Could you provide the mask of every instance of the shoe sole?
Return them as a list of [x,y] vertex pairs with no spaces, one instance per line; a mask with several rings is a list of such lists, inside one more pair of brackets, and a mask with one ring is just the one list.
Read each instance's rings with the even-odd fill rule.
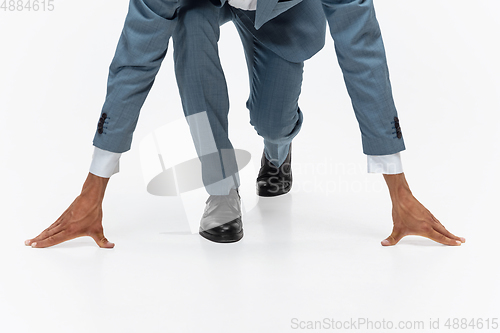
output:
[[243,230],[236,234],[217,236],[212,234],[200,228],[199,233],[204,238],[213,242],[220,243],[233,243],[238,241],[242,239],[243,235]]
[[268,190],[267,189],[263,187],[261,188],[257,187],[256,191],[258,196],[265,197],[274,197],[286,194],[290,192],[292,186],[290,184],[290,186],[285,189],[284,189],[281,191],[276,192]]

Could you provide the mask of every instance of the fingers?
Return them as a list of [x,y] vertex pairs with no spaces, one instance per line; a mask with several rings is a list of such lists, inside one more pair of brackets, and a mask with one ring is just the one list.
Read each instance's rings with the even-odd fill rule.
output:
[[391,235],[381,242],[381,246],[392,246],[397,244],[401,239],[407,235],[418,235],[426,237],[432,240],[445,245],[454,246],[458,246],[465,242],[465,238],[455,236],[444,227],[433,215],[427,222],[422,222],[421,226],[416,230],[411,231],[411,230],[404,227],[402,228],[395,226]]
[[[31,240],[28,240],[24,243],[34,248],[44,248],[56,245],[61,243],[78,237],[78,235],[71,234],[61,227],[59,232],[55,232],[54,229],[48,232],[44,231],[41,235]],[[99,247],[104,248],[112,248],[116,245],[108,241],[102,232],[98,232],[90,235],[88,235],[92,237]]]
[[33,242],[36,242],[46,238],[55,234],[59,232],[63,229],[62,225],[63,225],[65,218],[66,215],[69,209],[69,207],[58,219],[41,233],[37,236],[34,238],[26,240],[25,243],[26,246],[31,246]]
[[102,231],[90,235],[94,240],[99,247],[104,248],[112,248],[116,245],[115,244],[108,241],[104,235]]
[[392,234],[380,243],[382,244],[380,245],[387,246],[391,246],[395,245],[405,236],[404,233],[403,233],[398,230],[397,231],[394,227]]
[[447,230],[440,222],[440,221],[431,214],[432,216],[433,221],[436,222],[433,226],[434,229],[438,232],[442,234],[448,238],[453,239],[462,243],[465,243],[465,238],[456,236]]
[[44,230],[44,231],[34,238],[25,241],[25,245],[30,246],[31,246],[33,242],[38,242],[54,235],[64,230],[64,226],[60,224],[59,225],[53,226],[50,227]]
[[429,238],[430,239],[442,244],[452,246],[459,246],[463,243],[459,240],[454,239],[446,236],[445,235],[434,230],[432,230],[426,235],[422,235]]
[[456,241],[465,242],[465,239],[454,235],[445,228],[440,222],[436,220],[437,222],[437,223],[433,225],[434,230],[448,238]]
[[[457,237],[448,237],[443,234],[433,230],[427,235],[422,235],[432,240],[445,245],[454,246],[460,246],[462,243],[461,239]],[[381,242],[381,245],[386,246],[392,246],[397,244],[404,236],[403,234],[393,232],[390,236]],[[465,238],[464,241],[465,243]]]
[[75,238],[70,236],[69,236],[67,232],[63,230],[61,232],[48,236],[45,238],[31,242],[31,247],[36,248],[43,248],[53,246],[61,243],[70,239]]

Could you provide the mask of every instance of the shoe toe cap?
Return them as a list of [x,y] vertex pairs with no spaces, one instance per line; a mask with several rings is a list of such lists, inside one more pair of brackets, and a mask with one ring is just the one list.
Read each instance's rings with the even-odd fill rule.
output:
[[219,225],[213,226],[212,228],[206,229],[204,230],[208,233],[221,235],[219,234],[235,234],[241,232],[242,228],[242,224],[240,216],[232,221]]

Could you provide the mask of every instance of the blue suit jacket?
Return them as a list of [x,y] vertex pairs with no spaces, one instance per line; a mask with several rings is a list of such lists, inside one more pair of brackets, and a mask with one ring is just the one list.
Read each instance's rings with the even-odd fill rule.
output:
[[[255,12],[255,22],[244,15],[242,15],[236,18],[261,42],[279,56],[291,62],[301,62],[310,58],[320,50],[321,50],[325,42],[326,20],[321,1],[317,0],[260,0],[257,4],[257,8]],[[231,19],[231,14],[226,0],[211,0],[212,3],[220,7],[225,7],[221,17],[222,24]]]

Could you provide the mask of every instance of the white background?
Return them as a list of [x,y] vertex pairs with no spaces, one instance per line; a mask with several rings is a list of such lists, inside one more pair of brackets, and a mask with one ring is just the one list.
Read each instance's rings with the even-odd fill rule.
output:
[[[408,237],[395,247],[383,248],[379,242],[391,233],[390,201],[381,176],[366,174],[359,132],[329,36],[326,47],[306,64],[300,104],[305,116],[303,130],[293,143],[294,189],[288,196],[261,201],[244,219],[245,236],[241,242],[228,245],[214,244],[190,233],[180,198],[151,197],[146,191],[140,168],[138,145],[146,135],[163,124],[183,117],[173,73],[171,49],[142,112],[131,151],[123,155],[120,173],[110,181],[104,205],[104,225],[107,238],[116,243],[115,250],[99,250],[90,238],[71,241],[49,249],[25,248],[23,241],[38,234],[58,217],[79,192],[88,171],[92,150],[92,140],[105,94],[107,73],[128,7],[127,1],[76,1],[56,0],[54,12],[0,12],[0,219],[1,223],[0,332],[294,332],[291,320],[312,321],[330,318],[341,320],[363,317],[375,321],[423,320],[439,319],[442,332],[447,318],[500,318],[499,254],[499,183],[500,95],[499,0],[454,0],[426,1],[377,0],[376,7],[385,42],[396,103],[408,151],[402,153],[405,172],[413,192],[451,232],[468,239],[460,248],[445,247],[423,238]],[[248,92],[246,68],[236,31],[230,23],[222,28],[220,51],[231,95],[231,136],[235,147],[250,150],[257,164],[262,148],[261,141],[249,124],[245,103]]]

